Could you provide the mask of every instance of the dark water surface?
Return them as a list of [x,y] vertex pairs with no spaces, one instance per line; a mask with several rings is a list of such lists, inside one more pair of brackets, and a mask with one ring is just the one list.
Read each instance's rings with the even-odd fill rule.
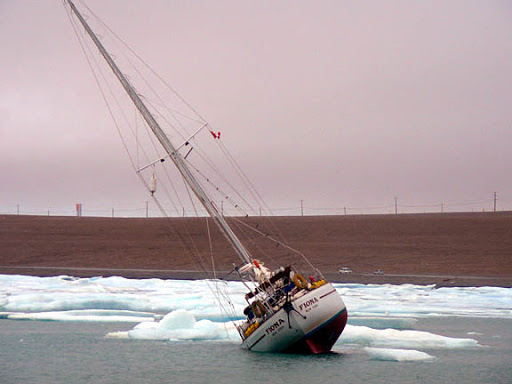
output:
[[416,329],[452,337],[477,339],[483,347],[460,349],[422,349],[436,358],[432,361],[402,362],[373,360],[361,346],[336,345],[337,353],[320,356],[311,356],[253,353],[245,350],[237,343],[208,341],[180,342],[116,339],[104,338],[108,332],[130,330],[134,324],[112,323],[48,322],[0,320],[0,383],[245,383],[482,383],[512,383],[512,320],[471,318],[437,318],[419,320]]

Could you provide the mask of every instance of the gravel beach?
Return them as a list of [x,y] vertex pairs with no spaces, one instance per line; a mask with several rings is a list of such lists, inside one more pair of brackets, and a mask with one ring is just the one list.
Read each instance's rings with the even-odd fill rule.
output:
[[[462,213],[280,217],[272,217],[273,228],[282,235],[288,245],[303,252],[328,279],[338,282],[412,284],[435,284],[439,286],[512,286],[512,212],[492,213]],[[0,273],[50,276],[63,274],[83,277],[116,275],[131,278],[153,278],[199,279],[207,277],[190,259],[180,237],[185,232],[199,253],[209,259],[210,247],[204,218],[127,218],[59,217],[0,215]],[[219,276],[232,270],[233,252],[214,226],[210,225],[212,250],[219,256],[215,261]],[[234,226],[242,222],[249,227],[259,228],[260,222],[267,222],[268,218],[252,217],[233,220]],[[354,273],[340,275],[337,271],[342,267],[349,267]],[[383,270],[383,275],[373,275],[376,269]]]

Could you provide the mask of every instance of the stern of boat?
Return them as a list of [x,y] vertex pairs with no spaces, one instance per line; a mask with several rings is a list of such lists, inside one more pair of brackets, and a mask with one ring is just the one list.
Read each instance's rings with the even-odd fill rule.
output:
[[[300,353],[309,353],[318,354],[330,352],[333,346],[336,342],[346,326],[348,314],[344,303],[340,295],[329,282],[321,287],[309,292],[301,298],[296,300],[294,305],[305,318],[300,318],[298,323],[302,328],[304,333],[304,337],[288,348],[287,352]],[[298,314],[294,317],[298,318]]]
[[317,288],[303,291],[292,300],[292,306],[288,313],[283,307],[258,327],[251,335],[244,340],[244,345],[250,350],[264,352],[311,353],[315,354],[328,353],[336,342],[344,329],[347,321],[347,312],[343,300],[332,284],[327,283]]

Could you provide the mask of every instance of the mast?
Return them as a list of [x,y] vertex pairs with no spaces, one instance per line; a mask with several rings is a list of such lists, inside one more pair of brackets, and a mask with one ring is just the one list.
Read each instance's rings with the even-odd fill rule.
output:
[[78,19],[119,81],[138,110],[181,174],[187,184],[191,189],[213,219],[223,234],[227,239],[241,259],[246,262],[251,263],[252,258],[239,239],[228,224],[224,218],[218,211],[211,200],[193,174],[190,170],[181,154],[176,149],[141,99],[127,79],[122,73],[117,65],[113,60],[71,0],[66,0],[71,9]]

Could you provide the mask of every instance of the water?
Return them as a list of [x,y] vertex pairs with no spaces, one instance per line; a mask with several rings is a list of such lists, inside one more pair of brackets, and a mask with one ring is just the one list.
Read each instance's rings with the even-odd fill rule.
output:
[[[242,349],[233,328],[216,308],[213,298],[205,282],[150,280],[130,280],[119,278],[76,279],[65,277],[44,278],[0,275],[0,374],[0,383],[273,383],[289,381],[300,383],[322,382],[328,383],[512,383],[512,291],[504,288],[448,288],[436,290],[432,287],[407,285],[395,286],[335,285],[343,295],[349,309],[350,323],[331,355],[309,356],[252,353]],[[229,289],[236,293],[243,290],[239,283],[229,283]],[[243,305],[243,300],[234,303],[235,308]]]

